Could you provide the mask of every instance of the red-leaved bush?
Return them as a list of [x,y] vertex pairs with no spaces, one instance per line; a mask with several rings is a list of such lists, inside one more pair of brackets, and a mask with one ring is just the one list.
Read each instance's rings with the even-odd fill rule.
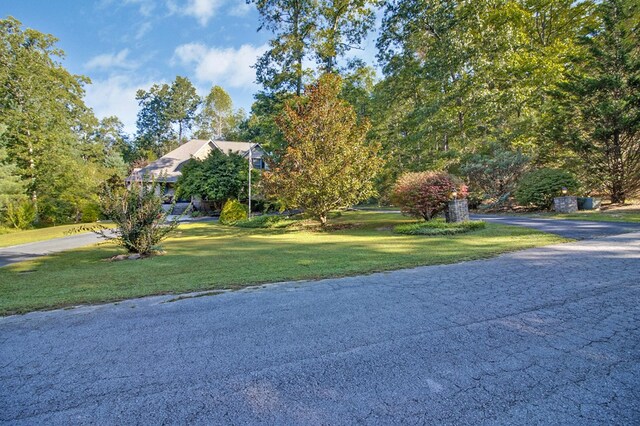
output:
[[447,203],[451,198],[453,191],[457,191],[457,198],[465,198],[467,194],[467,187],[459,182],[455,177],[443,172],[416,172],[412,173],[406,173],[399,178],[392,189],[391,199],[394,204],[400,207],[403,213],[428,221],[443,211],[447,208]]

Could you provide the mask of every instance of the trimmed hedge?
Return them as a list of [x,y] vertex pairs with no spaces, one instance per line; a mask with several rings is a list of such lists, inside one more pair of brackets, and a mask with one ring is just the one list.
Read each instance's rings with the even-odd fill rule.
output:
[[482,221],[470,221],[451,223],[438,220],[417,223],[394,226],[394,232],[399,234],[410,235],[420,235],[433,236],[454,235],[483,229],[486,227],[486,223]]

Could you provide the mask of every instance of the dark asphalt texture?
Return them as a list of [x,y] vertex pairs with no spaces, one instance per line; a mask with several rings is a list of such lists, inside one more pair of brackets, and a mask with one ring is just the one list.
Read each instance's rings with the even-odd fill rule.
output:
[[171,296],[146,298],[110,304],[0,318],[0,422],[7,424],[378,424],[485,424],[632,425],[640,421],[640,232],[521,251],[486,260],[411,269],[356,277],[270,285],[252,289],[171,301]]
[[84,233],[42,241],[0,248],[0,267],[19,262],[50,254],[73,249],[97,243],[104,240],[94,233]]
[[528,227],[569,238],[580,240],[585,239],[598,238],[632,232],[640,232],[640,223],[608,222],[549,219],[500,215],[488,215],[472,214],[471,218],[475,220],[482,220],[495,223]]

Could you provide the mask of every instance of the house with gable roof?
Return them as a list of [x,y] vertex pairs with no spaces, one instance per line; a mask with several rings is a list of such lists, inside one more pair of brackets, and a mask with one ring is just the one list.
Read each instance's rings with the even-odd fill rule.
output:
[[[227,155],[234,153],[251,160],[253,168],[263,170],[267,168],[264,160],[265,152],[259,144],[250,142],[244,142],[194,139],[185,143],[153,162],[142,168],[134,169],[131,175],[126,179],[127,183],[134,181],[150,182],[155,181],[163,184],[165,189],[164,196],[168,199],[173,199],[176,183],[181,175],[181,170],[185,163],[192,159],[204,160],[212,150],[218,150]],[[187,204],[189,200],[178,200]]]

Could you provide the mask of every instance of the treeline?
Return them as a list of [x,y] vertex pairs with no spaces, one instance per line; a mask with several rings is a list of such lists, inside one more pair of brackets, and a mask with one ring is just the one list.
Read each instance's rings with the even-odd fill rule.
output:
[[[632,0],[582,1],[565,0],[391,1],[308,1],[265,0],[255,2],[261,15],[261,26],[274,34],[270,49],[257,63],[257,76],[264,89],[257,95],[246,128],[248,137],[275,150],[286,145],[274,122],[289,98],[300,93],[301,87],[327,72],[343,75],[342,97],[354,105],[360,117],[372,123],[368,141],[382,144],[386,164],[377,184],[383,199],[399,175],[407,171],[446,171],[465,178],[471,187],[471,197],[496,203],[510,198],[522,174],[535,169],[552,169],[546,175],[555,177],[559,168],[578,177],[581,193],[608,195],[615,204],[637,195],[640,189],[640,94],[640,15],[638,3]],[[384,75],[376,82],[373,70],[361,61],[346,58],[350,49],[358,47],[373,25],[373,8],[380,5],[383,17],[377,42],[379,63]]]
[[[385,161],[375,183],[382,201],[400,174],[413,171],[442,171],[461,177],[470,185],[470,198],[496,203],[509,199],[525,174],[535,171],[550,179],[561,170],[572,175],[579,193],[607,195],[616,204],[638,195],[640,186],[640,6],[633,0],[576,1],[572,0],[476,0],[472,1],[372,0],[252,0],[260,15],[259,30],[273,34],[268,49],[255,65],[257,82],[261,85],[248,116],[234,109],[229,95],[217,86],[201,100],[189,79],[178,76],[170,84],[158,84],[137,92],[139,107],[136,135],[127,135],[116,116],[98,120],[82,100],[88,78],[71,74],[61,66],[62,55],[54,37],[27,29],[11,17],[0,22],[0,211],[5,219],[57,223],[96,217],[96,198],[100,185],[111,178],[123,178],[129,169],[155,159],[190,137],[254,141],[273,153],[273,160],[283,159],[289,144],[280,124],[288,108],[305,106],[301,94],[327,74],[340,75],[340,98],[353,106],[359,122],[369,129],[365,140]],[[355,58],[365,39],[375,30],[376,12],[381,15],[376,57],[384,75],[378,77],[372,65]]]
[[141,166],[160,157],[190,137],[208,139],[235,138],[239,124],[246,120],[243,110],[234,110],[231,97],[217,85],[201,100],[188,78],[178,76],[171,84],[154,85],[147,90],[139,90],[136,95],[140,108],[137,119],[136,135],[128,135],[118,117],[107,117],[99,120],[84,102],[85,87],[91,81],[86,77],[69,73],[61,63],[64,53],[56,47],[57,38],[31,29],[24,29],[19,21],[9,18],[0,21],[0,140],[0,225],[21,228],[84,221],[94,221],[100,217],[99,195],[105,184],[121,184],[132,168]]

